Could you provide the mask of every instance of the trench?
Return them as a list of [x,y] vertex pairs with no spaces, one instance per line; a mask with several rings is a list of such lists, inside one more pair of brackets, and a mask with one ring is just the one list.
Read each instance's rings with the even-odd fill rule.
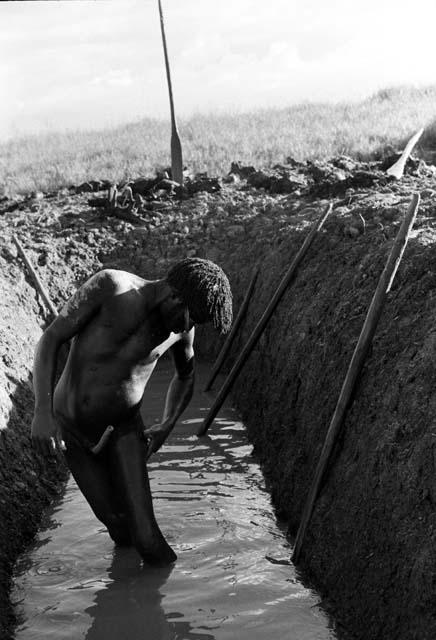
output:
[[[244,421],[267,481],[275,508],[291,533],[297,532],[307,492],[364,318],[411,190],[421,189],[420,213],[393,286],[306,535],[301,564],[334,614],[341,636],[345,630],[360,640],[433,640],[436,636],[435,594],[436,590],[436,426],[435,314],[436,310],[436,255],[434,170],[429,175],[409,176],[397,184],[359,188],[333,198],[334,211],[271,320],[233,389],[233,400]],[[7,596],[12,562],[36,530],[42,508],[56,493],[64,474],[33,452],[28,433],[34,404],[28,375],[34,347],[40,333],[41,305],[14,252],[10,237],[16,229],[56,303],[60,304],[92,273],[103,267],[119,268],[152,278],[163,276],[169,265],[189,254],[214,260],[228,273],[237,310],[258,260],[263,264],[249,309],[228,361],[229,366],[245,344],[317,214],[312,209],[325,206],[327,201],[310,197],[278,197],[244,186],[214,194],[202,193],[153,214],[143,226],[106,219],[86,206],[87,195],[50,198],[35,210],[35,202],[0,217],[6,243],[0,252],[0,267],[6,276],[0,282],[4,311],[0,320],[0,476],[0,637],[10,640],[9,631],[14,622]],[[209,360],[217,356],[221,338],[201,326],[196,336],[197,353]],[[171,584],[185,555],[179,552],[179,561],[164,586]],[[169,537],[176,517],[170,517],[164,531]],[[103,576],[111,584],[109,560]],[[293,624],[289,601],[287,623]],[[365,224],[356,235],[356,222]],[[156,491],[156,505],[163,508]]]
[[[319,595],[305,584],[290,561],[291,550],[284,523],[277,520],[263,477],[245,433],[245,428],[234,409],[228,404],[222,408],[206,437],[199,440],[195,434],[213,399],[212,394],[201,392],[209,369],[204,365],[198,365],[195,395],[164,447],[148,464],[157,521],[179,559],[169,568],[151,568],[142,565],[135,549],[115,548],[103,525],[95,517],[72,479],[68,482],[63,499],[48,511],[33,545],[19,559],[16,565],[13,593],[19,623],[15,636],[16,640],[71,639],[163,640],[172,639],[219,640],[238,637],[242,639],[333,640],[336,636],[333,623],[322,608]],[[170,360],[162,359],[152,377],[143,400],[143,416],[146,425],[159,420],[172,368]]]

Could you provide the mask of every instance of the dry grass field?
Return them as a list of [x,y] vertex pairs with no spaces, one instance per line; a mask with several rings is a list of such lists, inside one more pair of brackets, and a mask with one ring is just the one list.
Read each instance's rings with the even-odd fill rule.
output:
[[[430,148],[436,137],[436,85],[419,89],[404,87],[383,90],[358,103],[320,104],[302,104],[283,109],[267,109],[238,114],[218,115],[195,115],[179,122],[185,164],[193,173],[205,171],[214,176],[225,175],[229,170],[231,162],[236,160],[259,167],[268,167],[291,156],[298,160],[319,159],[345,154],[362,160],[379,156],[393,148],[401,148],[407,138],[422,126],[427,127],[419,146]],[[169,166],[169,122],[146,118],[139,122],[101,131],[69,131],[18,138],[0,145],[0,187],[7,196],[39,190],[49,191],[90,179],[106,179],[120,181],[154,173],[156,168]]]

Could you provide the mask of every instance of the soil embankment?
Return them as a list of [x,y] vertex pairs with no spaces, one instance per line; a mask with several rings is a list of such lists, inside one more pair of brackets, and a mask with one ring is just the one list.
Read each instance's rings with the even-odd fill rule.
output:
[[[219,262],[230,276],[237,309],[258,260],[262,267],[247,320],[234,348],[234,356],[242,347],[308,230],[328,200],[334,203],[334,211],[311,249],[292,287],[285,295],[235,387],[233,399],[243,415],[269,483],[276,509],[288,520],[291,534],[296,531],[309,485],[347,367],[384,262],[413,190],[421,192],[422,198],[418,219],[384,312],[370,354],[308,530],[302,561],[314,582],[356,638],[429,639],[435,637],[436,439],[433,416],[436,404],[434,354],[436,339],[434,325],[436,277],[432,265],[436,256],[434,168],[411,162],[411,172],[399,182],[388,181],[379,169],[344,160],[326,165],[290,165],[267,173],[235,166],[227,184],[203,180],[202,192],[193,188],[180,199],[171,193],[172,186],[152,185],[153,196],[133,192],[131,208],[116,211],[131,221],[112,217],[103,207],[89,207],[85,188],[3,203],[1,260],[3,299],[0,386],[1,399],[0,454],[3,479],[0,495],[1,527],[0,534],[3,612],[8,577],[14,556],[36,528],[42,505],[54,494],[65,469],[45,464],[30,451],[28,434],[33,402],[28,379],[34,346],[44,324],[38,299],[19,265],[11,238],[16,232],[58,306],[88,275],[103,267],[124,268],[152,278],[164,275],[168,265],[187,255],[199,255]],[[204,357],[214,357],[221,343],[208,329],[199,328],[198,351]]]

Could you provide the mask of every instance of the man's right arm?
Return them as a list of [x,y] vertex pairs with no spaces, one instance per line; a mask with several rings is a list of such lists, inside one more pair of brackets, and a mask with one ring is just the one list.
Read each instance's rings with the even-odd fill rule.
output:
[[115,291],[115,283],[110,271],[101,271],[92,277],[73,295],[43,334],[36,347],[33,372],[33,382],[35,397],[35,411],[32,423],[32,442],[36,449],[44,455],[55,451],[57,444],[57,425],[53,415],[53,401],[54,385],[58,352],[61,345],[79,333],[99,310],[104,299]]

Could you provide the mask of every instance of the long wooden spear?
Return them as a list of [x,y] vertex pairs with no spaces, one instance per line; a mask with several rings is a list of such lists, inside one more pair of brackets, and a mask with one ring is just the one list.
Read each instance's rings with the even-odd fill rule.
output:
[[225,342],[220,352],[214,365],[209,379],[203,391],[208,391],[211,387],[222,366],[227,355],[232,345],[237,332],[246,314],[248,307],[260,269],[260,265],[257,265],[254,270],[253,275],[240,308],[237,316],[233,324],[232,329]]
[[233,385],[243,366],[254,348],[282,297],[286,289],[296,273],[301,262],[316,235],[323,225],[332,209],[332,204],[329,204],[325,210],[313,226],[279,285],[274,295],[256,326],[219,392],[215,401],[198,432],[198,436],[204,435],[213,421]]
[[341,429],[348,408],[350,404],[353,392],[365,360],[377,326],[387,295],[391,287],[407,243],[410,231],[415,221],[420,199],[419,194],[415,192],[403,222],[399,230],[384,269],[381,275],[369,308],[342,387],[332,419],[330,424],[308,496],[303,511],[302,518],[297,535],[292,558],[293,562],[298,562],[306,530],[310,520],[321,483],[330,455]]
[[163,14],[161,0],[158,1],[163,47],[169,95],[171,118],[171,162],[172,180],[182,185],[183,183],[183,168],[182,147],[177,128],[175,113],[171,78],[166,39]]

